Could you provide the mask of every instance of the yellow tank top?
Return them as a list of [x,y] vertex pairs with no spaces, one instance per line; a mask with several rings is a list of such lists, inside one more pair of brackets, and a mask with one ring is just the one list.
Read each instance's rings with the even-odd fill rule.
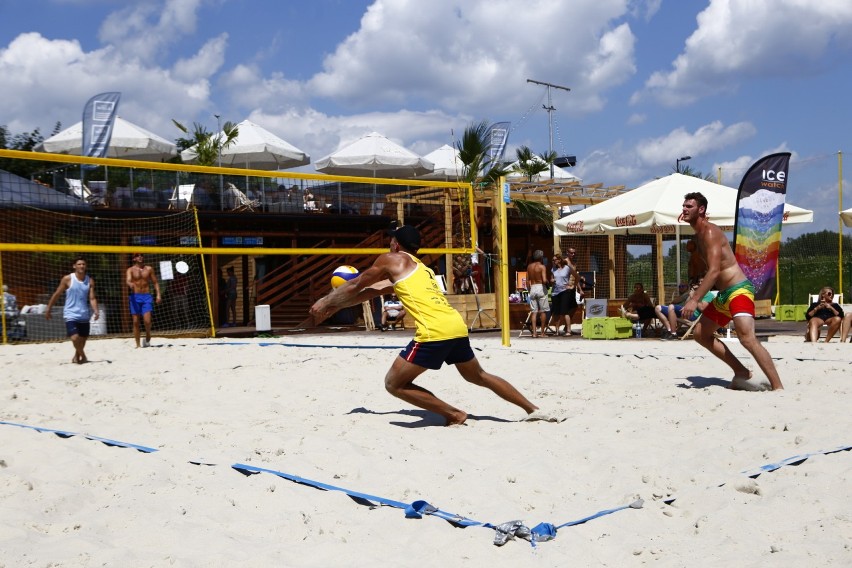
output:
[[434,272],[414,256],[408,254],[417,264],[414,270],[394,283],[395,293],[404,306],[407,313],[414,318],[416,326],[415,341],[420,342],[438,341],[468,336],[468,329],[462,317],[448,302],[438,286]]

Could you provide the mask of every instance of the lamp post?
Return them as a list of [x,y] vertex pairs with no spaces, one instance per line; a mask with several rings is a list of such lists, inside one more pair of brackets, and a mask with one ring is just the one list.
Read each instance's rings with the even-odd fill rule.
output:
[[680,169],[679,166],[680,162],[689,160],[693,157],[689,156],[684,156],[677,159],[676,160],[676,173],[680,173]]

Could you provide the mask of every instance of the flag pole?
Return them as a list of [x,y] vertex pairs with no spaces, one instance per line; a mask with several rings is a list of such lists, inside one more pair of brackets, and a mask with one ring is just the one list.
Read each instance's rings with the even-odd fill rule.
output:
[[842,272],[843,262],[843,250],[842,246],[843,240],[843,223],[839,213],[843,211],[842,188],[842,151],[838,151],[838,220],[838,242],[839,246],[838,263],[838,288],[842,294],[843,288],[843,276]]

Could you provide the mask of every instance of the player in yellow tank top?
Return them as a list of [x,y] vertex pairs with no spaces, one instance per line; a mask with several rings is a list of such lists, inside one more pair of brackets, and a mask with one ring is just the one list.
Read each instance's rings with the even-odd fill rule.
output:
[[473,384],[487,388],[505,400],[522,408],[528,414],[524,420],[559,421],[554,417],[542,412],[507,381],[482,369],[470,345],[466,324],[460,314],[449,304],[439,288],[433,271],[414,256],[420,247],[420,235],[415,227],[406,225],[391,231],[390,252],[380,255],[371,266],[315,303],[310,311],[317,322],[322,322],[337,311],[394,291],[416,323],[415,337],[394,361],[385,378],[385,389],[395,397],[444,417],[447,425],[461,425],[468,419],[468,413],[448,404],[423,387],[414,384],[414,380],[428,369],[438,370],[444,364],[454,365],[465,380]]
[[415,341],[420,342],[436,341],[464,337],[468,336],[468,329],[461,315],[448,302],[438,286],[434,272],[413,255],[404,252],[417,264],[414,270],[394,283],[393,287],[396,294],[408,313],[415,319],[416,328]]

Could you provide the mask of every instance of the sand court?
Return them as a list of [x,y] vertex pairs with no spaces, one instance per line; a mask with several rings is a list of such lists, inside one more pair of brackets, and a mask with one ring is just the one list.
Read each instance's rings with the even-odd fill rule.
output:
[[[475,335],[471,342],[484,368],[506,378],[538,405],[568,417],[561,423],[519,422],[524,413],[489,392],[464,382],[453,369],[425,373],[417,382],[470,414],[467,427],[443,428],[439,418],[392,397],[383,390],[383,375],[409,336],[353,333],[244,340],[154,339],[152,349],[133,350],[132,340],[94,340],[86,347],[91,364],[71,365],[68,343],[5,346],[0,351],[0,421],[74,433],[70,438],[13,425],[0,425],[0,495],[5,508],[0,525],[0,562],[12,566],[56,564],[65,566],[150,565],[215,566],[250,561],[259,565],[346,566],[376,563],[412,566],[431,560],[450,565],[603,564],[626,566],[739,565],[847,562],[852,554],[852,517],[848,512],[852,466],[848,444],[849,373],[852,355],[847,344],[802,344],[799,338],[774,337],[767,344],[787,390],[780,392],[729,391],[728,369],[693,342],[518,340],[505,349],[494,334]],[[495,547],[493,526],[517,520],[527,527],[564,525],[612,509],[617,511],[557,531],[554,539],[534,546],[520,538]],[[459,529],[440,514],[408,519],[404,509],[380,500],[408,506],[423,500],[448,516],[478,523]],[[139,445],[154,452],[106,444],[101,439]],[[782,466],[751,479],[747,474],[773,464]],[[369,496],[373,506],[357,502],[350,494]],[[240,473],[234,463],[260,473]],[[743,348],[731,346],[750,365]]]

